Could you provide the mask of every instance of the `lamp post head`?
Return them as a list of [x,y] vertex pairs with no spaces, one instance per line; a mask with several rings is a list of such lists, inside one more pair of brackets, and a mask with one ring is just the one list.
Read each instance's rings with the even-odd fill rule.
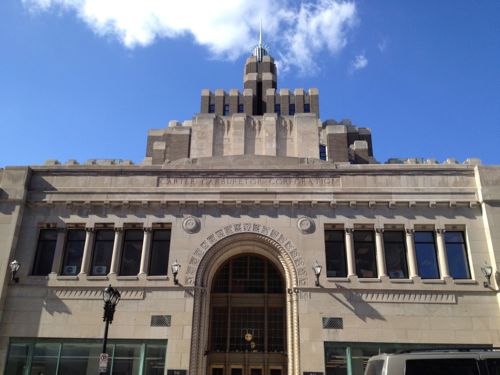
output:
[[481,269],[485,277],[490,278],[492,274],[493,270],[493,267],[488,265],[483,266]]
[[319,283],[319,279],[322,269],[322,265],[319,264],[316,260],[312,267],[313,270],[316,277],[316,280],[315,285],[317,286],[321,285]]
[[116,306],[118,303],[121,297],[120,293],[110,285],[104,289],[103,294],[103,299],[106,304],[110,304],[114,306]]
[[175,260],[173,264],[171,266],[172,273],[174,277],[174,284],[178,285],[178,281],[177,276],[181,267],[181,265]]
[[482,271],[486,279],[486,280],[483,284],[485,288],[487,288],[491,286],[491,277],[493,273],[493,267],[489,265],[485,265],[484,267],[481,267],[481,271]]
[[17,260],[13,260],[13,261],[9,263],[9,266],[11,274],[11,280],[13,280],[16,284],[19,280],[19,279],[16,275],[21,265]]

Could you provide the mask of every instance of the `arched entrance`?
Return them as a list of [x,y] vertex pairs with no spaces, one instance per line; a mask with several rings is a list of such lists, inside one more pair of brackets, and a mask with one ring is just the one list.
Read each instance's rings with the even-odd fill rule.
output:
[[[298,279],[297,265],[293,262],[297,259],[291,255],[282,243],[289,245],[290,241],[285,238],[279,242],[273,238],[259,233],[240,233],[228,235],[217,241],[213,241],[210,247],[205,246],[205,240],[200,247],[205,249],[199,258],[191,257],[189,264],[196,265],[193,289],[193,310],[189,375],[204,375],[209,374],[209,354],[211,354],[211,340],[210,333],[212,285],[217,274],[228,261],[242,254],[259,256],[272,264],[281,276],[284,286],[285,311],[284,316],[286,329],[284,330],[286,366],[282,373],[290,375],[300,375],[300,367],[298,305]],[[224,375],[229,375],[224,368]]]
[[226,261],[217,271],[211,285],[210,322],[207,357],[208,375],[281,375],[286,373],[287,358],[286,351],[286,306],[285,289],[283,277],[274,264],[264,257],[253,254],[236,255]]

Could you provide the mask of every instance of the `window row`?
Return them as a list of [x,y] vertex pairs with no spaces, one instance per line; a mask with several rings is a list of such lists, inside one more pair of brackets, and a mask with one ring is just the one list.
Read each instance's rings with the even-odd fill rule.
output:
[[451,277],[455,279],[471,279],[471,277],[464,231],[424,230],[420,231],[386,230],[325,230],[325,248],[327,277],[345,277],[356,274],[359,278],[376,278],[384,275],[394,279],[408,278],[419,276],[423,279],[438,279],[446,277]]
[[113,229],[105,228],[93,230],[78,228],[64,230],[52,229],[40,229],[39,238],[32,271],[32,275],[47,275],[52,272],[62,275],[69,276],[85,273],[94,276],[104,276],[112,272],[122,276],[131,276],[143,273],[154,276],[161,275],[167,275],[170,245],[171,230],[163,228],[150,230],[146,229],[125,229],[117,228]]

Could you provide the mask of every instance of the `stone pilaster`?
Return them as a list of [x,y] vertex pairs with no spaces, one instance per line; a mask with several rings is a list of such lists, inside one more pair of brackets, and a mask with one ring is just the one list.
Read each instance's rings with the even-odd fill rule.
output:
[[406,237],[407,257],[409,276],[409,278],[413,278],[418,276],[418,268],[415,248],[414,241],[414,232],[415,232],[413,228],[406,228]]
[[441,279],[449,278],[450,277],[449,273],[447,257],[444,238],[445,228],[437,228],[435,232],[436,232],[436,240],[438,256],[439,267],[440,271]]
[[80,275],[82,276],[87,274],[89,269],[90,260],[91,260],[92,251],[94,240],[94,227],[87,227],[85,228],[86,234],[84,248],[82,259],[82,262],[80,271]]
[[117,228],[114,228],[115,234],[113,248],[113,252],[111,262],[110,270],[109,274],[118,274],[119,270],[119,266],[121,255],[122,246],[123,238],[123,228],[119,227],[115,227]]
[[347,263],[348,277],[352,276],[356,276],[356,272],[354,252],[353,232],[353,228],[345,228],[345,239],[346,253]]
[[143,229],[144,231],[143,243],[141,257],[140,269],[139,274],[143,274],[144,275],[148,273],[148,268],[150,256],[151,243],[152,235],[152,228],[148,227],[147,227]]
[[383,234],[384,228],[375,228],[375,238],[376,254],[377,272],[379,278],[383,277],[387,277],[387,272],[386,268],[385,255],[384,247]]

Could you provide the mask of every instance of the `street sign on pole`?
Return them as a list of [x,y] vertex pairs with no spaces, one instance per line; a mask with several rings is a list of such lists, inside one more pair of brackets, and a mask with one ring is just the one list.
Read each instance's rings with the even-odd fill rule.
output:
[[106,373],[107,371],[109,355],[106,353],[101,353],[99,357],[99,373]]

